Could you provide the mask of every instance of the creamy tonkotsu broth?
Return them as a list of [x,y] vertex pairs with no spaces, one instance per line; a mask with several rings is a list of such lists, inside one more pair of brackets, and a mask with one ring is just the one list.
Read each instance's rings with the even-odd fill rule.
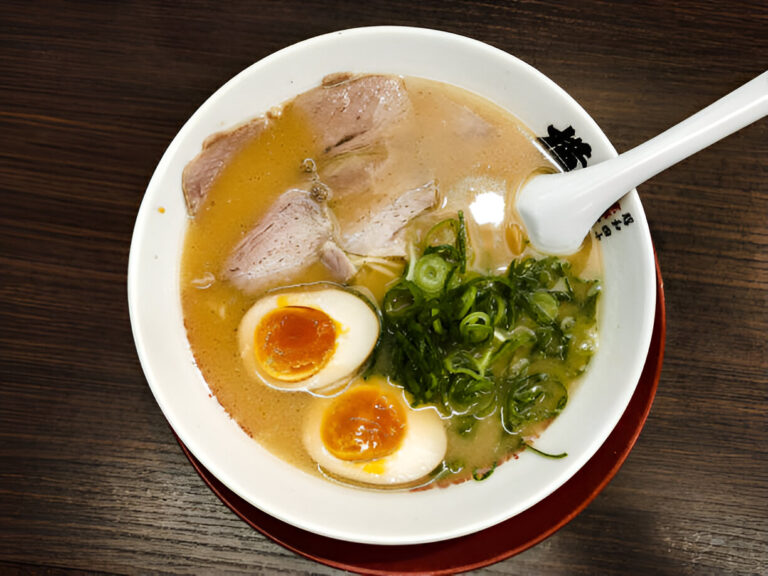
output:
[[[510,114],[482,98],[452,86],[413,77],[339,75],[257,120],[211,138],[185,172],[184,186],[191,215],[182,255],[181,295],[185,324],[192,352],[212,394],[249,435],[279,457],[303,469],[354,484],[407,487],[485,477],[498,464],[525,447],[560,409],[596,346],[595,300],[599,285],[579,279],[599,277],[599,247],[588,239],[580,252],[564,261],[546,260],[530,248],[511,205],[516,189],[532,173],[554,169],[531,133]],[[396,292],[415,285],[423,317],[433,305],[427,328],[441,347],[450,332],[458,344],[444,350],[435,381],[448,377],[441,396],[430,404],[411,357],[387,347],[404,338],[413,339],[415,309]],[[364,419],[376,429],[362,432],[338,418]],[[448,327],[452,312],[440,308],[441,302],[457,311],[466,302],[465,315]],[[285,351],[291,346],[294,354],[320,356],[291,360]],[[489,382],[503,382],[498,390],[488,393]],[[276,229],[284,231],[287,241],[271,236]],[[357,388],[354,399],[339,393]],[[506,272],[514,260],[517,272]]]

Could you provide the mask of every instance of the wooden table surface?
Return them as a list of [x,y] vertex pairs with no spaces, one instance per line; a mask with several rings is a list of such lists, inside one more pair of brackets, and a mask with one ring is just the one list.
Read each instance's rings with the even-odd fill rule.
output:
[[[763,1],[546,2],[430,1],[316,2],[28,2],[5,0],[0,7],[0,539],[0,573],[171,573],[334,574],[338,571],[295,555],[250,528],[216,498],[184,457],[149,389],[136,356],[127,310],[126,273],[132,228],[147,183],[166,146],[193,111],[226,80],[250,64],[287,45],[332,30],[376,24],[414,25],[451,31],[485,41],[537,67],[578,99],[621,152],[668,128],[768,68],[768,5]],[[488,574],[768,574],[768,120],[762,120],[659,175],[640,188],[665,282],[668,325],[664,368],[651,414],[632,453],[613,481],[578,517],[539,546],[476,573]]]

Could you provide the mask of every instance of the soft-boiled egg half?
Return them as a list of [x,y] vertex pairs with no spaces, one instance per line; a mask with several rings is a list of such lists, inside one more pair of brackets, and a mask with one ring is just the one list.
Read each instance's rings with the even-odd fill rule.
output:
[[241,320],[238,330],[239,349],[247,371],[272,387],[288,390],[322,391],[342,386],[355,376],[370,355],[378,339],[380,328],[379,318],[374,310],[363,298],[352,292],[329,284],[304,286],[265,295],[252,305]]
[[368,381],[358,377],[342,394],[331,398],[315,399],[304,420],[303,443],[310,457],[326,472],[334,476],[365,484],[386,485],[394,486],[417,481],[432,472],[443,460],[447,444],[446,434],[441,418],[433,408],[413,409],[407,403],[400,388],[391,384],[382,376],[372,376]]

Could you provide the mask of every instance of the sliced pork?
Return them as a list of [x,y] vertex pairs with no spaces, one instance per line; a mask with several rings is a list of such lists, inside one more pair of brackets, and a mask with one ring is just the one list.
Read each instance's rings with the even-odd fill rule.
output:
[[322,85],[298,96],[293,103],[294,108],[303,114],[313,133],[317,135],[317,144],[322,153],[335,155],[349,152],[371,144],[387,126],[398,121],[412,109],[402,79],[397,77],[376,75],[356,76],[349,74],[337,74],[325,78]]
[[266,125],[266,118],[260,117],[234,129],[213,134],[204,141],[201,152],[185,166],[182,175],[182,187],[186,202],[189,215],[194,216],[204,201],[208,192],[228,162],[250,141],[258,136],[264,129]]
[[425,185],[409,190],[395,197],[366,207],[357,221],[347,220],[341,228],[340,246],[349,253],[366,256],[395,257],[406,257],[406,240],[400,232],[410,221],[424,212],[436,206],[439,197],[435,183],[431,182]]
[[412,105],[403,80],[397,77],[372,75],[366,76],[336,75],[325,80],[323,85],[296,98],[294,105],[317,136],[321,152],[317,159],[317,176],[332,190],[328,204],[336,216],[340,232],[339,246],[348,252],[366,256],[405,256],[405,245],[403,239],[394,237],[412,218],[435,205],[435,186],[429,183],[433,174],[417,161],[418,149]]
[[316,202],[308,191],[291,189],[282,194],[271,207],[238,244],[225,264],[224,275],[238,288],[249,294],[254,294],[281,284],[293,282],[310,266],[322,258],[337,281],[346,281],[355,271],[354,267],[334,242],[334,226],[324,206]]
[[[297,280],[309,266],[321,262],[336,281],[348,281],[358,271],[347,255],[401,257],[407,254],[402,229],[414,218],[437,205],[438,196],[430,172],[413,159],[418,156],[413,131],[413,109],[402,78],[390,76],[340,74],[326,79],[321,86],[296,97],[289,106],[304,118],[316,139],[317,157],[303,169],[312,175],[312,193],[296,188],[285,191],[235,248],[225,265],[224,275],[236,286],[247,293],[253,294]],[[203,204],[208,192],[228,162],[266,128],[267,119],[259,118],[235,129],[213,135],[204,143],[202,151],[184,168],[183,188],[190,215],[194,216]]]
[[331,273],[335,279],[341,282],[345,282],[354,276],[357,272],[357,268],[351,261],[345,252],[333,241],[329,240],[324,243],[320,250],[320,260]]

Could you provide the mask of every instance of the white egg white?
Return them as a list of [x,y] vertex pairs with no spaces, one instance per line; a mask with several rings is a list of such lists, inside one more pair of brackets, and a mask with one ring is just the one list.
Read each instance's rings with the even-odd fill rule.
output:
[[411,408],[399,388],[388,383],[385,379],[374,377],[363,384],[370,385],[373,381],[378,385],[389,389],[390,394],[394,391],[402,401],[406,416],[405,434],[398,449],[393,453],[377,459],[356,461],[339,459],[329,451],[322,439],[322,429],[325,413],[332,405],[334,401],[352,390],[362,380],[357,380],[339,397],[314,400],[304,420],[303,433],[303,443],[310,457],[325,471],[333,475],[364,484],[396,486],[417,481],[432,472],[443,460],[447,446],[447,439],[444,425],[436,410],[432,408],[418,409]]
[[[254,303],[241,320],[238,330],[238,339],[241,358],[248,372],[266,384],[275,388],[289,390],[323,391],[336,389],[348,383],[358,372],[370,355],[379,337],[380,323],[377,314],[363,298],[350,291],[331,285],[302,286],[267,294]],[[296,381],[282,381],[268,374],[258,362],[254,351],[254,335],[262,317],[280,307],[298,306],[317,309],[325,313],[335,322],[337,329],[335,350],[325,365],[312,375],[304,379]]]

